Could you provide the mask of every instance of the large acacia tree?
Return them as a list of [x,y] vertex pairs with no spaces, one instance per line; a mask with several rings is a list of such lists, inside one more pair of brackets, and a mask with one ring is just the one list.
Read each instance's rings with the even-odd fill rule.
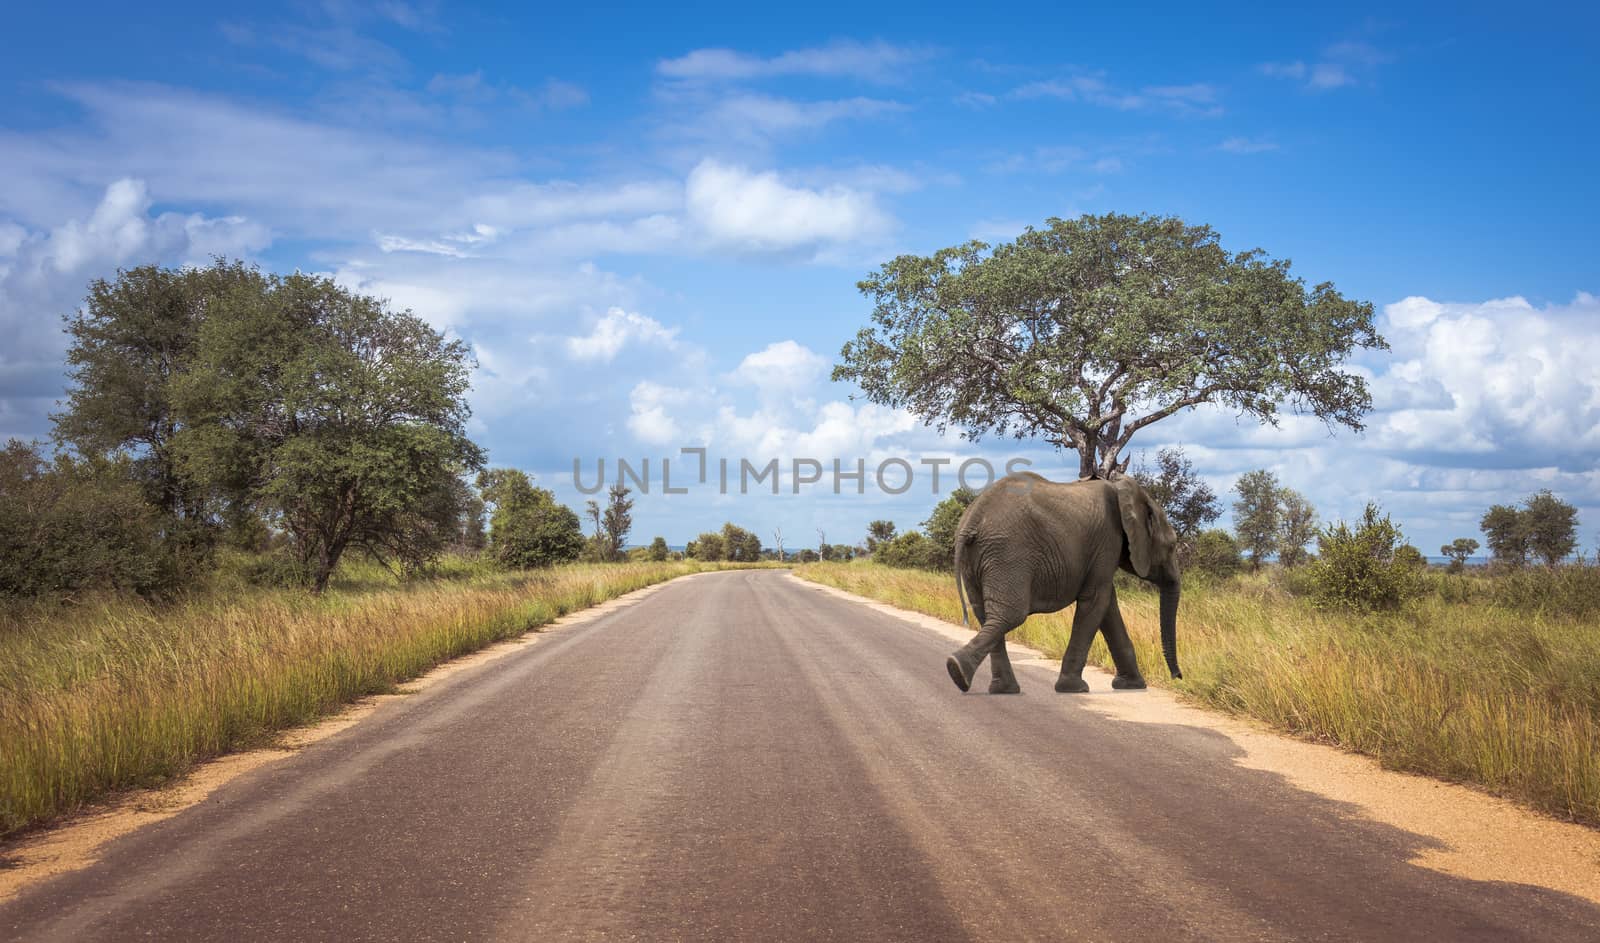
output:
[[1180,218],[1110,214],[1058,220],[994,247],[975,241],[922,256],[898,256],[857,286],[874,302],[873,323],[845,345],[833,379],[855,381],[872,402],[907,409],[936,426],[959,425],[971,439],[988,432],[1043,439],[1080,455],[1080,475],[1108,477],[1127,471],[1122,453],[1139,430],[1191,407],[1211,402],[1275,425],[1283,403],[1358,431],[1371,401],[1364,380],[1342,366],[1355,349],[1387,348],[1375,330],[1371,303],[1346,299],[1328,282],[1308,289],[1284,261],[1268,259],[1260,250],[1228,253],[1211,227],[1187,225]]

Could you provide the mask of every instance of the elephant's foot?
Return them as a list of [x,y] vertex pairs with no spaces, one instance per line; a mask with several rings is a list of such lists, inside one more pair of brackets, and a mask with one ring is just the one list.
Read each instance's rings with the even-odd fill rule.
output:
[[1060,676],[1053,687],[1057,693],[1087,693],[1089,688],[1086,682],[1080,677],[1074,677]]
[[1141,690],[1147,687],[1145,680],[1140,676],[1124,676],[1119,674],[1112,680],[1112,688],[1120,690]]
[[951,678],[959,689],[964,693],[969,690],[973,674],[976,669],[976,665],[967,665],[962,657],[962,653],[958,652],[947,658],[946,666]]
[[997,677],[992,679],[988,691],[989,694],[1021,694],[1021,687],[1014,677],[1005,679]]

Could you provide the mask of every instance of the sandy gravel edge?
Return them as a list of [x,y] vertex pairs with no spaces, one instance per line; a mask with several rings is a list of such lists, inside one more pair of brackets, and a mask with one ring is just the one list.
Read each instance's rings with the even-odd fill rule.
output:
[[[1243,753],[1234,761],[1245,768],[1278,773],[1299,789],[1357,808],[1359,816],[1435,840],[1440,846],[1420,852],[1410,863],[1469,880],[1512,882],[1563,892],[1600,904],[1600,831],[1556,820],[1470,788],[1425,777],[1385,769],[1369,757],[1283,735],[1258,722],[1217,713],[1181,702],[1173,692],[1155,688],[1134,696],[1110,690],[1110,671],[1089,665],[1086,672],[1092,691],[1080,697],[1091,707],[1117,720],[1145,723],[1178,724],[1209,730],[1229,738]],[[811,589],[845,599],[942,635],[959,645],[971,638],[969,629],[789,574],[789,578]],[[1008,650],[1014,664],[1044,664],[1056,669],[1059,661],[1008,640]]]
[[167,819],[205,800],[217,789],[241,775],[292,755],[298,750],[343,732],[382,710],[386,705],[426,690],[455,675],[525,649],[547,633],[584,624],[639,601],[673,583],[706,575],[690,572],[566,615],[533,631],[442,663],[423,675],[401,684],[397,693],[365,697],[312,724],[282,731],[270,747],[233,753],[196,764],[184,777],[160,788],[129,791],[0,846],[0,902],[5,902],[38,882],[94,864],[105,844],[147,825]]

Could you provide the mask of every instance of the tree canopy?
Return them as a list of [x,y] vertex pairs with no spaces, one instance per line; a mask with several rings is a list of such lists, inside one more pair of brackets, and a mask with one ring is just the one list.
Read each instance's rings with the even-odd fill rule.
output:
[[1374,328],[1372,304],[1344,298],[1328,281],[1310,288],[1291,274],[1289,261],[1270,259],[1259,249],[1228,253],[1211,227],[1190,225],[1175,217],[1109,215],[1047,220],[1046,229],[1029,229],[1012,242],[992,246],[976,240],[925,256],[899,255],[857,286],[874,304],[872,323],[844,346],[832,379],[856,382],[871,402],[908,409],[942,430],[952,423],[974,438],[986,433],[1040,438],[1079,453],[1081,474],[1107,477],[1127,470],[1121,453],[1139,430],[1188,408],[1211,402],[1275,425],[1282,402],[1334,425],[1359,430],[1372,401],[1364,380],[1341,366],[1354,351],[1388,346]]
[[1181,447],[1161,448],[1156,457],[1156,467],[1152,470],[1141,463],[1130,473],[1163,507],[1179,539],[1181,552],[1186,555],[1197,535],[1220,516],[1222,509],[1215,493],[1205,481],[1195,474],[1192,463]]
[[206,540],[226,521],[243,533],[286,533],[308,581],[321,590],[346,549],[358,548],[409,572],[461,537],[467,491],[459,476],[482,465],[482,452],[464,435],[471,356],[463,343],[447,340],[419,317],[312,275],[267,275],[254,268],[219,260],[207,269],[141,267],[92,283],[85,309],[68,320],[72,385],[63,411],[55,417],[58,438],[86,456],[122,455],[138,469],[151,502],[167,514],[173,533],[197,532]]
[[1242,547],[1249,551],[1252,569],[1259,569],[1267,555],[1276,552],[1279,546],[1281,522],[1281,493],[1276,476],[1266,469],[1244,473],[1236,482],[1234,490],[1239,496],[1233,505],[1234,528]]

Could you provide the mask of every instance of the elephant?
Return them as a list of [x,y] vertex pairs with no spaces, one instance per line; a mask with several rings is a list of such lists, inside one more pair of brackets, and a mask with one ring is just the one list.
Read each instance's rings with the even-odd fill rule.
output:
[[991,694],[1021,693],[1006,652],[1005,635],[1032,614],[1054,612],[1076,603],[1070,637],[1054,689],[1062,693],[1082,693],[1089,689],[1081,674],[1096,630],[1103,633],[1117,670],[1113,689],[1142,689],[1146,686],[1117,603],[1112,577],[1118,567],[1158,586],[1161,645],[1171,677],[1182,678],[1176,655],[1176,616],[1180,594],[1180,575],[1175,553],[1177,537],[1161,505],[1133,477],[1054,482],[1030,471],[1001,477],[979,495],[965,511],[957,528],[954,555],[957,588],[966,624],[969,601],[980,628],[972,640],[946,660],[951,679],[965,693],[985,656],[991,660]]

